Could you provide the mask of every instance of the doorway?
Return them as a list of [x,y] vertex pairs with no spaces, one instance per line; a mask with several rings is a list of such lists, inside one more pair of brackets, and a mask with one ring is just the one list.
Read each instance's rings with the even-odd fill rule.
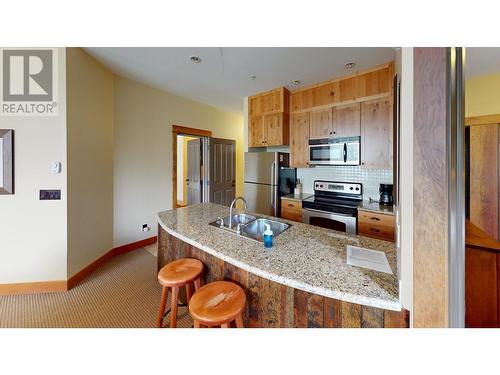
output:
[[236,176],[236,140],[213,138],[210,131],[173,125],[172,132],[173,145],[172,200],[174,208],[178,208],[200,203],[211,202],[229,206],[235,196]]

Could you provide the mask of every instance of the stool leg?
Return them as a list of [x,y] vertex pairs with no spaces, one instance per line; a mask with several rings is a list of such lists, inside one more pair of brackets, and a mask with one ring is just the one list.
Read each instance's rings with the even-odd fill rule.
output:
[[191,283],[187,283],[186,286],[186,295],[187,299],[186,303],[190,303],[189,302],[192,296],[192,287]]
[[226,324],[222,324],[221,327],[222,328],[229,328],[229,323],[224,323]]
[[159,313],[157,323],[157,327],[160,328],[162,327],[164,313],[165,311],[168,294],[168,288],[164,286],[162,292],[162,296],[161,300]]
[[194,283],[195,291],[197,291],[200,287],[200,278],[199,278],[195,280]]
[[242,316],[240,313],[236,318],[236,327],[239,328],[244,328]]
[[194,328],[201,328],[200,325],[200,323],[198,321],[194,320]]
[[170,328],[176,328],[177,316],[178,305],[178,301],[179,287],[175,286],[177,287],[172,287],[172,302],[171,309],[170,324]]

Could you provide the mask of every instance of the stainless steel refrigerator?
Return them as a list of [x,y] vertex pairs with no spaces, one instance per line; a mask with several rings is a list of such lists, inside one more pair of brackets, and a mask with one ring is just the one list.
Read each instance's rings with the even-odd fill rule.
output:
[[277,152],[247,152],[245,155],[244,195],[248,205],[248,211],[268,215],[279,217],[281,205],[280,200],[281,196],[292,193],[296,182],[296,168],[289,168],[289,154]]

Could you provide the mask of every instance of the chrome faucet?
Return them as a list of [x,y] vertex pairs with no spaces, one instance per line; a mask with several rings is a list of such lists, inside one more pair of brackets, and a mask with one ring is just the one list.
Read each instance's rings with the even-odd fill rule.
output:
[[232,213],[235,202],[240,199],[241,200],[244,202],[244,211],[248,210],[247,209],[247,202],[243,197],[239,196],[238,196],[231,202],[229,214],[229,229],[232,229]]

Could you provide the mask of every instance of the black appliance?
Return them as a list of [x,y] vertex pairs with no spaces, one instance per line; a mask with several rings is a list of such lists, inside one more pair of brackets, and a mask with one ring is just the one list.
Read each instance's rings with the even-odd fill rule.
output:
[[379,202],[381,205],[392,206],[393,204],[393,184],[380,184],[379,190],[380,196]]
[[302,222],[330,229],[356,234],[357,222],[357,208],[362,200],[362,184],[358,183],[338,182],[332,181],[316,180],[314,183],[314,196],[307,198],[302,201]]

